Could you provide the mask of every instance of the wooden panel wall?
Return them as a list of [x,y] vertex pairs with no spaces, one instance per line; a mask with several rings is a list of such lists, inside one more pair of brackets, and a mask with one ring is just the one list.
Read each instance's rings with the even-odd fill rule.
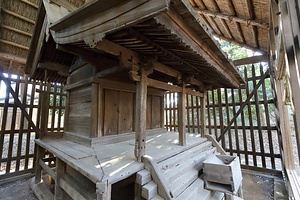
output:
[[68,120],[69,121],[65,123],[68,123],[66,131],[69,131],[74,133],[77,134],[88,136],[90,136],[91,132],[91,86],[87,86],[85,87],[78,88],[69,92],[69,111]]
[[65,95],[62,89],[64,85],[47,83],[38,81],[31,81],[27,76],[1,74],[0,75],[0,120],[1,124],[0,137],[0,182],[10,179],[16,176],[27,174],[33,172],[34,154],[35,150],[34,139],[38,137],[41,124],[41,118],[39,116],[41,112],[41,90],[46,91],[50,99],[46,110],[47,116],[45,119],[46,134],[51,134],[53,135],[62,134],[64,126],[63,115],[64,117],[65,99]]
[[[131,132],[134,131],[135,96],[135,92],[124,91],[109,89],[104,89],[103,95],[104,93],[103,120],[103,127],[103,131],[104,135],[113,135]],[[152,129],[161,127],[162,107],[162,102],[163,96],[149,95],[147,97],[147,129]]]

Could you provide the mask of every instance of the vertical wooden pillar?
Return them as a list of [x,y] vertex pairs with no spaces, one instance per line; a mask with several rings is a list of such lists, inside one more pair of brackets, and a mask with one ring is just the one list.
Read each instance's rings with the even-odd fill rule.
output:
[[92,87],[91,102],[91,118],[92,122],[91,133],[91,137],[98,137],[98,83],[92,83]]
[[60,179],[62,179],[64,177],[66,168],[66,164],[61,160],[62,159],[56,158],[56,171],[55,194],[54,199],[57,200],[63,200],[64,198],[64,192],[62,188],[60,186]]
[[140,79],[141,80],[136,83],[136,99],[135,120],[135,148],[134,152],[136,159],[137,157],[138,162],[141,162],[141,158],[145,155],[145,150],[146,130],[146,119],[147,99],[147,75],[146,71],[142,68],[140,68]]
[[179,92],[178,95],[178,103],[177,101],[178,109],[178,123],[179,141],[179,145],[184,146],[186,145],[186,104],[185,85],[183,85],[182,90],[182,92]]
[[206,99],[206,92],[204,92],[202,97],[200,97],[201,114],[201,119],[200,117],[201,123],[201,132],[200,132],[202,137],[206,136],[205,135],[206,121],[206,103],[205,105]]
[[283,148],[284,160],[285,168],[288,169],[293,169],[295,168],[294,157],[292,148],[293,148],[291,140],[291,136],[289,118],[287,107],[283,102],[284,89],[284,85],[283,80],[276,80],[276,91],[278,98],[277,100],[278,104],[278,109],[280,117],[280,126],[282,137]]
[[37,184],[41,182],[42,178],[42,168],[39,163],[39,160],[43,158],[44,156],[44,149],[38,145],[36,145],[37,149],[36,154],[35,172],[35,184]]

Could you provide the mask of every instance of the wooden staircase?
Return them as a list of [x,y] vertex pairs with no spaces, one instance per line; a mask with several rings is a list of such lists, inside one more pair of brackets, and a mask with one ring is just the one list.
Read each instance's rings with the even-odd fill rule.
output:
[[207,157],[209,155],[214,154],[218,154],[215,147],[213,147],[211,142],[205,140],[205,141],[182,152],[173,155],[163,160],[156,160],[146,155],[143,160],[146,169],[137,173],[137,183],[141,188],[141,193],[142,199],[152,200],[169,199],[183,200],[188,199],[188,200],[199,199],[205,200],[212,199],[218,200],[223,198],[223,193],[218,192],[214,192],[204,189],[204,182],[201,176],[202,172],[203,162]]

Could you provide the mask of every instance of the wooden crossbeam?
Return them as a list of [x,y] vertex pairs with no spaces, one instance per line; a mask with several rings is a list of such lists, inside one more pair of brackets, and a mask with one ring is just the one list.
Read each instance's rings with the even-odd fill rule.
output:
[[216,17],[221,19],[225,19],[227,20],[236,22],[259,27],[266,29],[269,29],[269,24],[267,23],[260,22],[256,20],[247,19],[225,14],[213,12],[208,10],[202,10],[198,8],[194,8],[197,13],[202,14],[206,16]]
[[255,56],[241,59],[237,60],[234,60],[233,63],[236,67],[237,66],[251,64],[262,62],[268,62],[269,58],[268,60],[268,55],[266,54],[262,54],[264,55]]
[[0,24],[0,28],[3,28],[14,32],[19,33],[26,36],[31,37],[32,37],[32,34],[28,33],[29,32],[22,31],[20,30],[6,25]]
[[20,20],[25,21],[34,25],[35,23],[35,21],[27,18],[23,16],[11,11],[4,8],[1,8],[1,10],[5,13],[20,19]]
[[2,52],[0,52],[0,59],[9,60],[10,60],[17,63],[21,64],[25,64],[26,63],[26,59],[21,57],[20,57],[10,54]]
[[29,50],[29,47],[18,44],[7,40],[1,39],[0,38],[0,43],[2,43],[12,46],[20,48],[25,50]]
[[269,68],[261,77],[260,81],[257,84],[252,91],[248,96],[244,103],[240,106],[240,108],[236,113],[235,115],[231,120],[227,126],[221,134],[217,139],[217,141],[219,141],[223,139],[226,133],[230,128],[233,123],[234,123],[236,119],[242,112],[246,105],[248,105],[248,104],[253,96],[254,96],[258,89],[262,84],[264,81],[264,79],[268,77],[270,73],[270,72]]
[[39,6],[27,0],[20,0],[23,2],[28,5],[32,6],[34,8],[38,9],[39,7]]
[[77,8],[77,7],[65,0],[50,0],[50,2],[56,4],[65,8],[69,11],[71,12],[76,10]]

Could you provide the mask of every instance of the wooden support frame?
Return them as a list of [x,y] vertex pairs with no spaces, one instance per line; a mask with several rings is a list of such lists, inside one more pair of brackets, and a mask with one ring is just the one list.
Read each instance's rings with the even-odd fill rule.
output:
[[206,135],[205,131],[206,127],[206,93],[205,91],[203,97],[200,97],[201,114],[201,132],[200,132],[202,137],[203,137]]
[[254,88],[252,92],[250,93],[245,101],[240,107],[240,108],[236,113],[236,114],[224,130],[221,134],[217,139],[217,141],[219,141],[223,138],[225,134],[228,130],[230,126],[234,123],[235,118],[240,115],[244,108],[249,102],[252,97],[253,97],[257,90],[262,84],[264,79],[269,76],[270,70],[269,72],[269,68],[262,76],[261,79]]
[[194,8],[197,13],[202,14],[206,16],[215,17],[222,19],[228,20],[232,20],[232,21],[248,25],[260,27],[265,29],[269,29],[269,24],[267,23],[263,23],[255,20],[242,18],[235,16],[228,15],[220,13],[214,12],[212,12],[208,10],[203,10],[198,8]]
[[176,95],[178,95],[178,123],[179,141],[179,145],[184,146],[186,145],[186,111],[185,113],[186,107],[186,100],[185,85],[183,85],[182,88],[181,92],[180,92]]
[[136,98],[135,119],[135,145],[134,154],[138,161],[138,162],[142,162],[142,158],[145,154],[146,142],[146,120],[147,100],[147,77],[148,73],[144,69],[140,67],[140,81],[137,82],[136,91]]

